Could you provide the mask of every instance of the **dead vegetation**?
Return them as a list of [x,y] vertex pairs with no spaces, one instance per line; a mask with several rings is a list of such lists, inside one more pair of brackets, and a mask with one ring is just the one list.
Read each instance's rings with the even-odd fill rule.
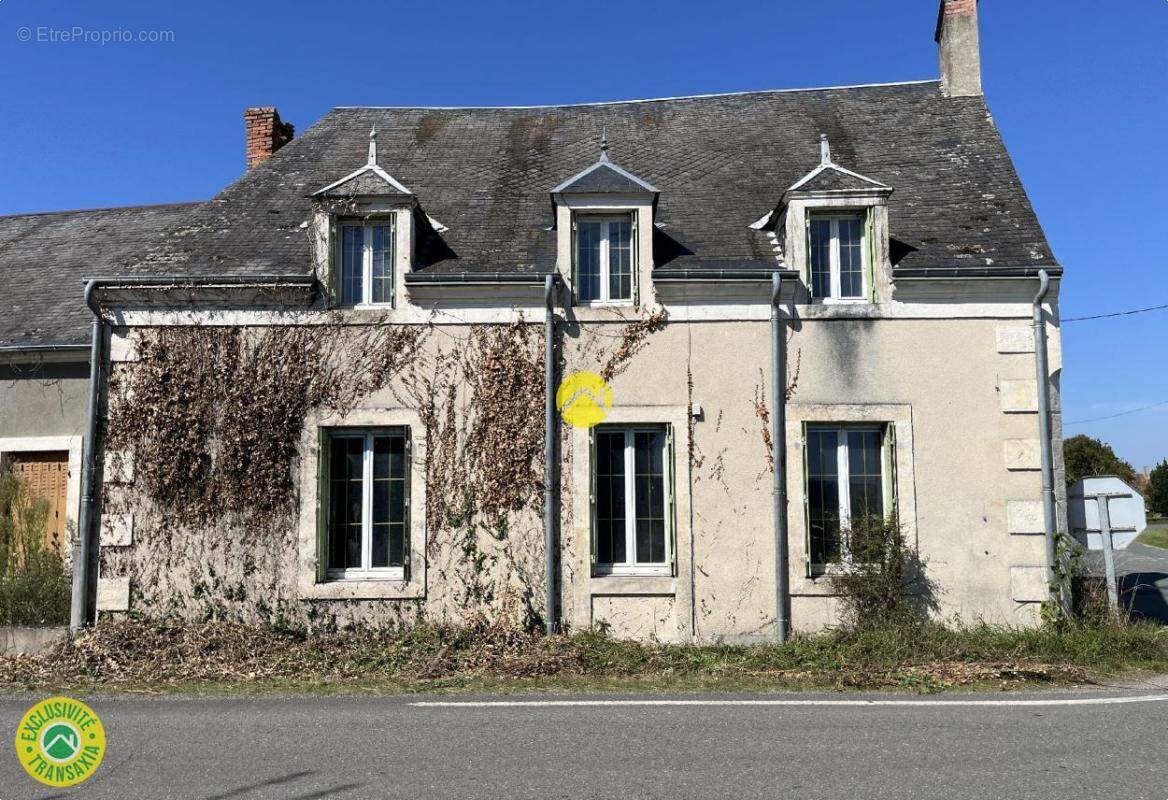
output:
[[520,608],[512,602],[492,621],[469,615],[461,625],[305,630],[258,628],[232,623],[204,624],[132,620],[108,623],[38,655],[0,658],[0,685],[33,689],[69,687],[110,690],[263,690],[333,691],[346,689],[424,690],[448,688],[683,688],[773,690],[806,688],[855,689],[902,689],[926,692],[962,687],[996,688],[1087,683],[1132,670],[1168,672],[1168,635],[1152,625],[1084,625],[1071,629],[1017,630],[979,626],[957,630],[932,624],[911,631],[831,632],[816,636],[798,636],[786,645],[712,646],[645,644],[617,641],[596,633],[544,637],[524,627]]
[[111,376],[108,445],[113,459],[132,458],[138,483],[150,500],[184,523],[214,523],[228,508],[251,517],[285,514],[293,495],[292,465],[308,412],[323,407],[343,411],[385,384],[415,355],[424,330],[418,327],[385,326],[354,334],[336,326],[276,326],[253,332],[236,327],[163,328],[139,340],[137,361],[125,372]]

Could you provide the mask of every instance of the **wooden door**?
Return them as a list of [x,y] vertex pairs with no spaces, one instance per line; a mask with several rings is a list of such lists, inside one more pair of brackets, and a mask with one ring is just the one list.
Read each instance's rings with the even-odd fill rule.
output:
[[22,481],[30,501],[45,499],[50,503],[50,509],[46,531],[46,545],[64,553],[67,542],[66,534],[68,471],[68,452],[18,452],[9,454],[9,460],[14,474]]

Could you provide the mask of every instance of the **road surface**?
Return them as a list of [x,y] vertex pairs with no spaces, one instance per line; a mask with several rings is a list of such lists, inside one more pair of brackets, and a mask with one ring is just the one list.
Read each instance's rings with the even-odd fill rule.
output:
[[[105,761],[90,781],[70,791],[39,786],[23,773],[12,751],[11,736],[21,715],[39,696],[0,697],[0,718],[7,733],[0,759],[0,800],[60,797],[161,800],[238,800],[342,798],[669,798],[783,798],[1041,800],[1112,797],[1134,800],[1168,799],[1168,682],[1135,690],[1027,695],[989,694],[924,697],[901,695],[640,696],[633,705],[609,696],[284,698],[85,698],[103,719],[109,741]],[[478,700],[482,705],[427,705]],[[496,705],[530,699],[534,705]]]

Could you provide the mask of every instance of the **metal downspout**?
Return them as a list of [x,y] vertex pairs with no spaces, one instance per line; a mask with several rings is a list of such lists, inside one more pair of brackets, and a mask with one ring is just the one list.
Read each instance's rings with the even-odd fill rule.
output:
[[1049,373],[1046,332],[1043,305],[1050,288],[1050,278],[1047,270],[1039,270],[1039,289],[1033,300],[1032,311],[1037,385],[1042,486],[1047,577],[1052,601],[1061,602],[1062,591],[1055,585],[1055,572],[1057,555],[1055,542],[1056,514],[1053,480],[1053,464],[1050,413]]
[[88,412],[81,480],[81,499],[76,540],[74,545],[70,629],[74,633],[92,621],[90,598],[93,594],[93,575],[95,563],[92,530],[96,453],[96,438],[102,355],[105,325],[94,297],[97,281],[90,280],[86,285],[84,299],[94,315],[91,331],[90,368]]
[[772,395],[772,441],[773,487],[776,584],[776,637],[779,644],[787,642],[790,629],[789,606],[789,560],[786,530],[785,465],[785,340],[780,309],[781,300],[782,276],[776,272],[772,278],[771,315]]
[[555,328],[554,305],[555,282],[553,275],[547,275],[544,284],[544,296],[546,309],[545,326],[545,459],[544,514],[546,593],[545,602],[546,634],[553,635],[556,629],[556,590],[555,575],[556,559],[554,529],[555,489],[558,478],[558,466],[555,459],[555,444],[554,351],[555,345],[554,338]]

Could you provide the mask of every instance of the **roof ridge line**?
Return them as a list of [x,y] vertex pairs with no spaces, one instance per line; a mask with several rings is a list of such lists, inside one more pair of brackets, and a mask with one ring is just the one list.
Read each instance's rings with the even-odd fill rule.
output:
[[935,79],[818,87],[754,90],[660,97],[652,98],[536,105],[454,106],[411,106],[407,105],[387,106],[366,105],[356,106],[336,106],[331,110],[431,110],[435,111],[448,110],[525,110],[592,107],[628,104],[639,104],[678,100],[688,100],[757,95],[888,87],[918,85],[940,83],[939,79]]
[[30,212],[22,212],[0,215],[0,219],[10,219],[24,217],[45,216],[129,210],[139,210],[177,208],[200,205],[206,203],[206,199],[197,201],[185,201],[169,203],[147,204],[70,209]]

